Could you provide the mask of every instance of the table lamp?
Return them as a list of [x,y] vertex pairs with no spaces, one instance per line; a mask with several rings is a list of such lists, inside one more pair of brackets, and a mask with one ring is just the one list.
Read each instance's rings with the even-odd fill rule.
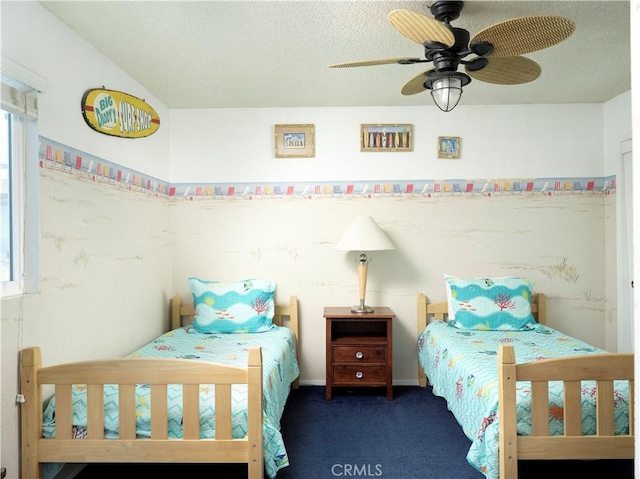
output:
[[335,250],[360,252],[358,263],[359,291],[359,303],[350,310],[355,313],[370,313],[374,311],[372,307],[365,305],[365,300],[367,276],[369,259],[365,252],[396,249],[394,245],[379,227],[372,217],[368,216],[361,216],[355,218],[336,245]]

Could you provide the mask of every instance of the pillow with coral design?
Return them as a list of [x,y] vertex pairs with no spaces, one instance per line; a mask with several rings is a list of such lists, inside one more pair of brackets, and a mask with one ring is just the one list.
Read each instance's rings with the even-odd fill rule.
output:
[[230,282],[208,281],[192,277],[187,280],[192,294],[195,311],[193,322],[193,327],[200,333],[254,333],[268,331],[273,327],[275,283],[271,281],[259,279],[249,279]]
[[533,330],[537,324],[531,312],[531,302],[534,280],[522,277],[476,278],[464,278],[445,274],[445,279],[447,286],[447,297],[449,312],[449,324],[460,329],[491,330]]

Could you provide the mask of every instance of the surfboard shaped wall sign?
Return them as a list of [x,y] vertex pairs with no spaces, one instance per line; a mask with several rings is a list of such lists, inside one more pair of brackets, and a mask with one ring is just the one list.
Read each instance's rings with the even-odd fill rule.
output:
[[83,117],[88,125],[97,132],[112,136],[127,138],[140,138],[150,136],[160,128],[160,120],[156,111],[143,100],[132,95],[118,91],[103,89],[90,89],[85,92],[82,98],[81,105]]

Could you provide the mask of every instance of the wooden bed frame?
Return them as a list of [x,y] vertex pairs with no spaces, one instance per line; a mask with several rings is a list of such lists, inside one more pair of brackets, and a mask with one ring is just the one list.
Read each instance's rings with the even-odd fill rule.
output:
[[[501,345],[498,352],[499,431],[500,479],[516,479],[518,474],[518,460],[589,459],[634,459],[634,355],[626,353],[611,353],[592,355],[579,355],[516,365],[514,347],[510,345]],[[564,381],[564,416],[565,430],[564,435],[549,435],[548,412],[548,381]],[[532,436],[517,435],[516,401],[516,381],[531,381],[532,393]],[[597,389],[597,434],[582,436],[581,385],[582,380],[595,380]],[[629,380],[629,435],[614,435],[614,380]],[[426,296],[421,293],[418,298],[419,334],[424,330],[430,317],[441,320],[446,317],[448,310],[447,302],[428,304]],[[546,306],[544,294],[536,294],[532,302],[532,312],[539,323],[546,324]],[[427,383],[427,379],[419,366],[419,384],[424,388]]]
[[[300,358],[299,323],[299,319],[298,300],[296,295],[290,297],[289,305],[280,304],[276,304],[273,319],[273,323],[278,326],[285,326],[287,318],[289,323],[287,326],[293,331],[296,341],[296,345],[297,357]],[[184,304],[180,297],[177,295],[171,299],[171,330],[176,329],[184,325],[191,324],[195,311],[193,304]],[[294,389],[299,388],[299,377],[291,384]]]
[[[422,293],[418,295],[418,335],[422,333],[429,322],[436,320],[445,320],[448,315],[448,306],[447,302],[429,303],[425,294]],[[538,293],[532,297],[531,309],[534,319],[540,324],[546,324],[546,298],[544,294]],[[419,387],[427,387],[427,377],[418,364],[418,371]]]
[[[250,349],[247,368],[184,359],[128,358],[76,362],[42,368],[40,348],[34,347],[22,350],[21,385],[25,400],[21,408],[21,443],[22,479],[38,479],[42,477],[42,463],[247,463],[249,479],[262,479],[264,475],[263,445],[262,374],[262,355],[260,347]],[[215,439],[200,439],[199,412],[199,384],[216,384]],[[184,393],[183,439],[168,439],[167,384],[182,384]],[[231,394],[232,384],[248,384],[248,432],[246,438],[232,439],[232,405]],[[119,439],[104,439],[103,388],[105,384],[119,384]],[[136,438],[135,384],[151,384],[151,402],[151,438]],[[72,384],[87,384],[87,439],[72,439]],[[43,388],[46,384],[55,386],[56,408],[56,438],[42,438],[43,408]],[[287,306],[276,305],[274,323],[281,325],[287,316],[297,339],[298,335],[298,300],[292,295]],[[184,305],[176,295],[171,302],[172,328],[177,328],[184,317],[193,317],[193,306]]]

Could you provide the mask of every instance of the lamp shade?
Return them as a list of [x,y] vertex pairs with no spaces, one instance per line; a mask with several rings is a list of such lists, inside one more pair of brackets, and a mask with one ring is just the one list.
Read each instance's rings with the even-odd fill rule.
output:
[[368,251],[391,250],[396,249],[391,241],[379,227],[372,217],[368,216],[361,216],[354,219],[335,247],[336,250],[349,251]]

